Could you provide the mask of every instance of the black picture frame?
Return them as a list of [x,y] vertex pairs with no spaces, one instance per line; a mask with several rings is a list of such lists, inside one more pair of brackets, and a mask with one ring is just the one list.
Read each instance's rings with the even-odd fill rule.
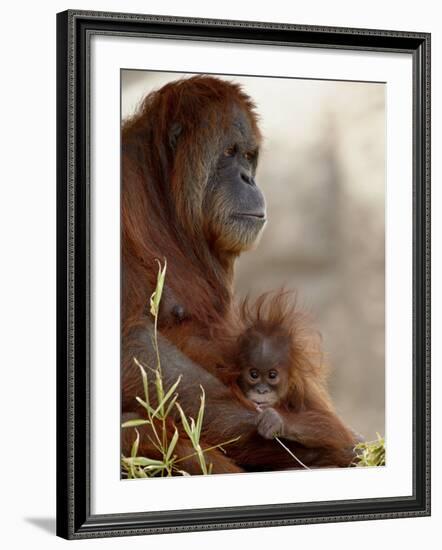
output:
[[[220,20],[68,10],[57,14],[57,535],[69,539],[286,525],[424,516],[430,515],[430,33],[309,26],[261,22]],[[164,37],[168,39],[217,41],[407,53],[412,54],[413,66],[413,490],[412,496],[338,501],[131,513],[92,516],[90,509],[90,396],[89,390],[90,356],[89,224],[90,220],[88,158],[89,136],[88,120],[89,98],[89,41],[93,34]]]

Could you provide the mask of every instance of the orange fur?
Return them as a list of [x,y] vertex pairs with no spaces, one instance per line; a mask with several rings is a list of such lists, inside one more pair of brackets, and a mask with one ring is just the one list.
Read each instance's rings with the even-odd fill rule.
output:
[[263,293],[253,304],[247,297],[237,308],[237,335],[231,335],[226,347],[226,359],[220,370],[225,381],[232,384],[236,394],[241,391],[237,383],[240,372],[240,364],[244,364],[241,347],[243,343],[242,335],[246,330],[254,329],[264,336],[280,334],[289,339],[290,345],[284,363],[289,370],[289,380],[284,399],[275,407],[286,419],[288,423],[293,422],[294,426],[300,424],[299,442],[307,443],[309,447],[322,445],[328,448],[334,448],[338,454],[343,450],[351,449],[355,442],[355,435],[339,418],[332,403],[327,387],[328,368],[324,361],[324,355],[321,349],[321,335],[312,329],[306,312],[298,307],[296,293],[281,289],[275,292]]
[[[204,194],[224,140],[229,137],[237,108],[244,113],[250,125],[253,141],[259,145],[262,139],[254,104],[237,83],[202,75],[169,83],[146,97],[133,117],[125,121],[122,128],[122,195],[121,210],[122,308],[122,401],[124,414],[138,414],[135,395],[142,395],[139,373],[133,364],[134,355],[140,358],[145,351],[147,328],[150,321],[147,306],[156,283],[157,267],[155,260],[166,258],[168,263],[166,282],[173,296],[189,315],[183,323],[160,327],[162,335],[194,363],[215,374],[224,384],[211,384],[218,394],[207,392],[204,443],[210,445],[219,444],[240,431],[241,442],[228,446],[228,458],[220,451],[212,451],[214,473],[247,469],[278,469],[295,467],[292,457],[272,441],[267,441],[257,435],[249,405],[233,385],[235,363],[225,364],[225,353],[242,325],[232,301],[232,286],[234,263],[240,252],[233,241],[230,254],[225,254],[226,244],[220,237],[208,234],[203,203]],[[309,446],[302,443],[290,443],[292,450],[305,462],[311,465],[347,466],[345,430],[332,409],[321,371],[317,369],[311,342],[297,327],[302,323],[293,323],[294,337],[292,387],[297,399],[298,418],[303,435],[307,434]],[[187,401],[192,409],[200,371],[196,368],[186,374],[188,380],[196,379],[187,396],[181,388],[180,401]],[[269,314],[273,323],[285,326],[292,316],[275,307]],[[141,426],[140,454],[148,456],[154,451],[149,445],[148,428]],[[183,130],[175,150],[170,147],[170,131],[178,123]],[[129,455],[131,445],[127,432],[123,431],[122,448],[124,454]],[[327,441],[323,434],[326,430],[330,432]]]

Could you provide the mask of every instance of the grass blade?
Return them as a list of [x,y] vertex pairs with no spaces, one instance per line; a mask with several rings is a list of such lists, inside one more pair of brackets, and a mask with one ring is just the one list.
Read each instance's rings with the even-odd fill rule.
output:
[[164,259],[164,267],[162,267],[160,261],[156,258],[159,268],[157,278],[157,282],[155,290],[151,296],[150,301],[150,311],[153,316],[157,318],[159,311],[159,306],[163,290],[165,277],[167,266],[167,261],[168,260]]
[[169,461],[171,457],[176,445],[178,441],[179,434],[177,429],[175,427],[175,431],[173,436],[170,442],[168,450],[166,456],[166,461]]
[[148,413],[149,414],[153,416],[154,409],[146,402],[137,396],[136,398],[137,402],[141,404],[146,410]]
[[195,433],[196,431],[196,437],[198,441],[200,440],[202,427],[203,420],[205,407],[205,393],[203,388],[200,384],[201,392],[201,398],[200,406],[197,419]]
[[[162,400],[157,407],[152,415],[156,415],[161,410],[163,410],[164,406],[167,402],[172,394],[175,390],[179,384],[182,378],[182,375],[180,375],[177,380],[171,387],[164,396]],[[165,413],[164,416],[168,416]]]
[[136,434],[136,439],[135,439],[131,449],[131,458],[135,458],[138,452],[140,437],[138,430],[135,430]]
[[133,419],[135,420],[130,420],[125,422],[122,424],[122,428],[130,428],[137,427],[143,425],[150,424],[150,422],[149,420],[137,419]]
[[141,373],[142,379],[145,398],[146,403],[150,404],[149,403],[148,381],[147,374],[142,364],[135,358],[134,357],[134,361],[139,368]]
[[164,466],[164,462],[160,460],[157,460],[144,457],[130,457],[132,458],[127,458],[123,459],[127,464],[135,466],[149,467],[151,466],[156,467],[160,467]]
[[176,406],[180,414],[181,420],[185,431],[188,436],[191,440],[193,443],[193,433],[190,426],[186,416],[183,410],[177,401]]

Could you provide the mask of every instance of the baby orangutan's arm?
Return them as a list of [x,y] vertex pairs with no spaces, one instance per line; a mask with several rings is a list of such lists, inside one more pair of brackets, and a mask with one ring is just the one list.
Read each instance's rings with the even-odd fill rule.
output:
[[259,434],[266,439],[272,439],[276,434],[283,438],[300,443],[306,447],[314,448],[315,447],[338,448],[354,446],[357,442],[354,433],[345,426],[336,414],[331,411],[325,410],[307,410],[296,412],[279,411],[271,407],[263,410],[260,414],[257,421],[257,429]]

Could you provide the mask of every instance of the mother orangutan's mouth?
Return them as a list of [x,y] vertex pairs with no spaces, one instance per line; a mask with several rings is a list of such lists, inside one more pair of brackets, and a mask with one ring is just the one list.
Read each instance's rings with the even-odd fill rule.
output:
[[264,221],[266,220],[266,216],[265,212],[240,212],[233,215],[236,217],[240,217],[251,218],[259,220]]

